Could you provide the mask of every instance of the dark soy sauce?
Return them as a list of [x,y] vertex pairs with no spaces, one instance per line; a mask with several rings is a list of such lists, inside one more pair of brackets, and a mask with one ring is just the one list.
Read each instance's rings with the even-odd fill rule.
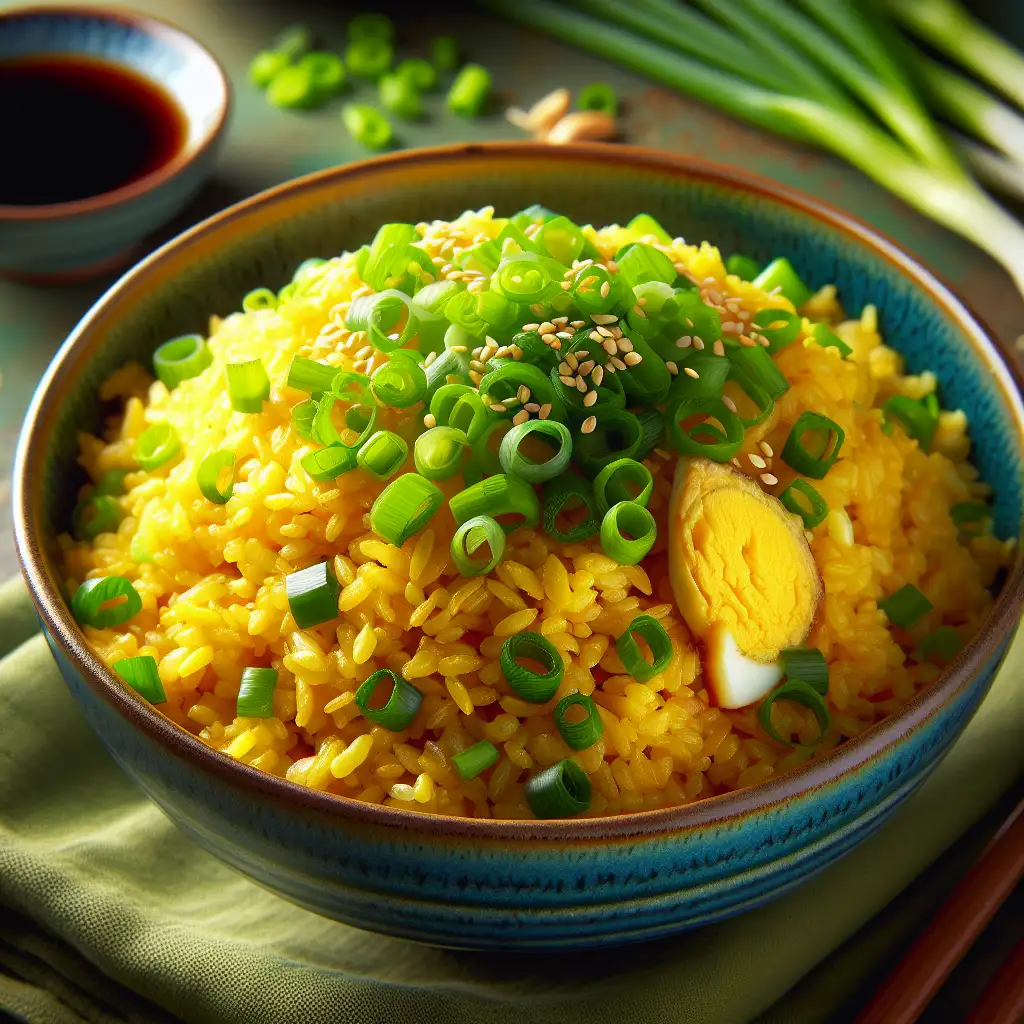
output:
[[101,195],[127,185],[167,164],[182,148],[186,135],[185,116],[166,90],[126,67],[98,59],[69,56],[46,56],[0,62],[0,112],[6,142],[0,164],[0,205],[33,206],[70,202]]

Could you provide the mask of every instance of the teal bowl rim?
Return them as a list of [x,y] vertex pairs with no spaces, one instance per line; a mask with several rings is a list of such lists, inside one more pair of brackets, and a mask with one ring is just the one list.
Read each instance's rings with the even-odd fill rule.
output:
[[76,365],[99,339],[92,327],[106,304],[121,292],[144,288],[147,276],[176,250],[245,217],[307,190],[368,178],[386,169],[451,165],[453,174],[467,156],[497,163],[532,161],[589,164],[598,161],[749,192],[814,217],[869,248],[924,290],[966,333],[978,358],[988,365],[1013,415],[1020,447],[1024,450],[1024,380],[1012,360],[951,290],[891,241],[860,220],[816,198],[748,172],[702,160],[641,148],[585,143],[555,147],[533,142],[463,144],[399,152],[299,177],[229,207],[168,242],[129,271],[98,300],[61,347],[36,390],[17,447],[13,475],[13,502],[16,548],[26,581],[43,623],[92,691],[168,752],[295,813],[319,813],[346,822],[415,834],[416,842],[458,839],[529,845],[539,842],[582,840],[632,841],[639,837],[674,835],[738,821],[830,785],[877,759],[969,688],[977,674],[1019,623],[1024,598],[1024,559],[1017,558],[983,627],[933,685],[896,712],[818,760],[755,786],[680,806],[607,817],[540,821],[461,818],[382,806],[309,789],[237,762],[208,746],[147,703],[110,670],[89,647],[48,569],[40,509],[35,505],[41,486],[30,468],[45,459],[55,401],[46,401],[51,392],[59,393],[76,376]]
[[[223,93],[217,101],[218,116],[199,139],[183,148],[168,161],[149,173],[121,187],[93,196],[67,202],[28,206],[0,205],[0,223],[50,221],[109,210],[157,189],[209,153],[217,143],[227,123],[232,107],[232,91],[229,77],[222,63],[204,46],[185,30],[162,18],[128,8],[62,4],[53,6],[33,5],[0,10],[0,22],[42,17],[57,19],[72,17],[114,22],[130,26],[146,35],[164,39],[173,47],[210,62],[218,74]],[[159,77],[135,71],[165,89]],[[76,50],[68,50],[68,54],[89,55]]]

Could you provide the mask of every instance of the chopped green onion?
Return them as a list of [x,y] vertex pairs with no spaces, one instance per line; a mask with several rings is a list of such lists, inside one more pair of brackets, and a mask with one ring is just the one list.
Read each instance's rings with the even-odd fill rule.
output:
[[265,287],[260,287],[249,292],[243,297],[242,304],[243,311],[249,313],[276,309],[278,305],[278,297],[276,293]]
[[798,336],[802,328],[802,320],[799,315],[783,309],[763,309],[754,315],[752,322],[760,334],[769,342],[768,351],[773,354],[794,341]]
[[[603,723],[597,706],[590,696],[579,693],[572,693],[561,699],[554,709],[553,716],[556,727],[566,744],[575,750],[584,750],[594,745],[603,733]],[[572,708],[582,708],[583,717],[573,721],[569,721],[568,714]],[[575,712],[573,716],[578,716],[580,712]]]
[[[736,455],[743,443],[745,426],[739,416],[725,405],[722,398],[712,398],[679,399],[673,402],[667,410],[669,439],[672,445],[682,454],[703,456],[717,462],[724,463]],[[710,417],[719,424],[720,428],[713,423],[699,422],[685,429],[682,422],[695,416]]]
[[660,281],[671,285],[678,276],[672,261],[666,254],[650,245],[642,243],[631,243],[617,255],[615,261],[618,265],[620,278],[631,289],[642,283],[650,281]]
[[164,703],[167,699],[165,691],[159,676],[156,660],[152,656],[145,655],[121,659],[113,663],[113,670],[119,675],[137,692],[152,704]]
[[[600,529],[600,519],[595,509],[595,503],[590,484],[585,478],[572,474],[566,474],[545,483],[543,491],[543,530],[553,539],[563,544],[576,543],[594,536]],[[558,526],[558,515],[571,512],[573,506],[581,506],[585,514],[581,520],[563,530]]]
[[[597,476],[594,482],[593,489],[599,513],[603,516],[611,506],[624,501],[632,501],[646,507],[653,490],[653,477],[649,469],[640,462],[627,458],[616,460],[606,465]],[[635,494],[626,488],[631,485],[635,486]]]
[[781,257],[770,262],[752,281],[754,286],[766,292],[772,292],[775,288],[798,309],[811,298],[813,293],[801,279],[787,258]]
[[978,524],[989,518],[991,513],[985,504],[977,502],[964,502],[953,505],[950,509],[950,515],[953,522],[957,527],[962,528],[968,524]]
[[552,408],[547,420],[565,421],[566,413],[559,391],[555,388],[549,376],[536,366],[532,365],[524,361],[511,361],[485,374],[479,383],[480,393],[489,397],[490,401],[500,403],[507,399],[518,398],[520,390],[525,386],[530,393],[528,401],[541,405],[550,404]]
[[783,648],[781,656],[786,677],[791,680],[802,680],[823,696],[828,693],[829,676],[827,663],[823,654],[818,648]]
[[125,479],[130,471],[124,468],[107,471],[95,486],[92,497],[112,496],[119,496],[125,493]]
[[409,58],[402,61],[396,69],[396,73],[407,80],[414,88],[420,91],[429,91],[435,88],[437,83],[437,71],[434,65],[427,61],[420,58]]
[[583,314],[606,313],[621,307],[623,287],[618,277],[599,264],[591,264],[577,269],[570,292],[576,305]]
[[626,364],[626,370],[619,370],[616,376],[621,382],[631,405],[659,405],[666,399],[673,382],[673,378],[664,361],[638,332],[632,330],[622,336],[630,342],[634,353],[641,359],[633,365]]
[[[490,573],[500,564],[505,549],[506,535],[500,524],[488,516],[476,516],[461,524],[457,529],[453,537],[450,548],[452,557],[460,574],[465,577],[473,577]],[[485,543],[488,547],[488,558],[483,561],[472,557]]]
[[589,808],[591,796],[591,785],[588,776],[574,761],[566,759],[541,771],[524,784],[524,792],[531,809],[538,819],[567,818],[581,813]]
[[287,386],[299,390],[315,395],[320,395],[331,390],[331,386],[335,377],[339,373],[339,369],[320,362],[303,357],[296,356],[292,361],[287,378]]
[[418,320],[408,295],[396,289],[391,288],[371,295],[362,296],[352,301],[345,322],[346,328],[352,331],[364,331],[372,345],[381,352],[390,353],[401,348],[410,341],[416,332]]
[[699,292],[695,290],[685,291],[677,291],[676,302],[679,308],[677,329],[681,340],[686,337],[700,338],[709,349],[722,335],[721,317],[717,311],[703,302]]
[[937,422],[941,411],[938,396],[935,392],[931,392],[922,399],[922,403],[927,411]]
[[787,510],[800,516],[806,529],[811,529],[823,523],[829,512],[829,505],[809,481],[797,477],[780,494],[779,499]]
[[[457,352],[449,349],[441,353],[425,370],[427,382],[427,391],[424,397],[425,402],[431,403],[438,390],[450,384],[450,378],[455,378],[468,385],[470,379],[468,375],[470,358],[468,352]],[[448,334],[458,330],[460,335],[467,332],[453,324]],[[470,337],[469,342],[475,346],[476,342]]]
[[420,93],[409,77],[395,72],[381,76],[378,85],[380,101],[385,108],[397,116],[406,120],[415,120],[422,116],[424,107]]
[[520,252],[504,256],[494,273],[493,282],[495,288],[503,295],[516,302],[530,304],[547,303],[561,291],[562,267],[557,262],[533,252]]
[[330,481],[358,467],[358,449],[341,445],[334,445],[306,454],[301,460],[302,467],[312,479],[321,482]]
[[471,390],[458,396],[451,407],[449,415],[444,425],[448,425],[463,431],[474,445],[492,417],[492,413],[488,410],[478,392]]
[[156,375],[170,391],[184,380],[197,376],[212,363],[212,356],[203,337],[197,333],[173,338],[159,346],[153,355],[153,364]]
[[226,365],[228,392],[232,407],[235,411],[245,413],[261,413],[263,402],[270,396],[270,380],[262,362],[259,358],[239,363],[230,363]]
[[92,541],[101,534],[115,532],[122,518],[121,507],[114,497],[94,493],[90,498],[78,503],[72,513],[73,533],[79,540]]
[[455,39],[450,36],[440,36],[433,39],[431,45],[431,51],[433,64],[439,71],[448,72],[456,70],[460,63],[460,55],[458,45]]
[[389,361],[376,369],[371,378],[370,389],[376,399],[383,405],[399,408],[407,408],[422,400],[427,390],[427,379],[426,375],[415,359],[400,354],[405,350],[398,350],[391,354]]
[[927,597],[915,586],[911,584],[907,584],[881,601],[878,606],[884,611],[892,624],[902,628],[908,628],[933,609],[933,605]]
[[635,456],[643,439],[643,432],[639,421],[635,415],[620,409],[608,409],[601,412],[594,430],[589,433],[581,433],[575,439],[573,458],[588,474],[596,476],[603,468],[616,460]]
[[789,700],[807,707],[813,712],[821,733],[809,746],[817,745],[824,737],[831,725],[831,716],[827,705],[822,695],[804,680],[788,680],[770,694],[758,709],[758,718],[762,727],[771,738],[787,746],[803,746],[780,735],[774,728],[771,718],[771,710],[777,700]]
[[[782,460],[798,472],[814,479],[822,479],[838,459],[846,435],[840,426],[829,418],[817,413],[805,411],[800,416],[789,433],[782,452]],[[809,435],[815,436],[817,440],[813,450],[807,448],[804,438]]]
[[[617,98],[611,87],[601,84],[585,88],[581,93],[578,102],[579,109],[605,109],[613,118],[616,114]],[[669,246],[672,242],[672,238],[664,228],[654,217],[647,213],[641,213],[634,216],[627,226],[627,230],[639,241],[643,241],[648,236],[653,236],[658,243]],[[599,107],[584,107],[583,98],[588,88],[593,88],[606,91],[606,95],[611,102],[611,109]]]
[[314,42],[312,31],[304,24],[293,24],[280,31],[273,41],[271,48],[274,52],[281,53],[291,61],[296,59],[313,48]]
[[344,66],[355,76],[375,80],[379,78],[391,68],[394,55],[393,47],[387,39],[376,37],[367,37],[350,42],[344,52]]
[[257,52],[250,62],[248,68],[248,76],[250,81],[260,89],[266,89],[277,74],[289,65],[290,59],[287,54],[271,50]]
[[623,501],[614,505],[605,513],[601,523],[600,536],[602,549],[606,555],[623,565],[637,565],[650,550],[657,536],[657,530],[654,518],[646,508],[631,501]]
[[886,423],[898,423],[904,430],[908,437],[917,440],[922,450],[927,451],[937,426],[937,418],[932,415],[921,402],[902,395],[895,395],[885,401],[882,408]]
[[745,281],[753,281],[760,272],[761,268],[759,263],[749,256],[737,253],[730,256],[725,262],[725,268],[728,274],[733,274]]
[[318,105],[319,99],[311,68],[291,64],[280,70],[269,83],[265,93],[267,102],[276,107],[286,109],[308,109]]
[[393,141],[393,131],[390,123],[382,113],[372,106],[365,104],[349,103],[342,108],[341,115],[344,126],[353,139],[369,149],[378,150],[386,149]]
[[472,746],[454,755],[451,759],[460,778],[464,781],[468,781],[476,777],[497,762],[500,755],[496,747],[487,740],[482,740]]
[[358,466],[379,480],[388,479],[398,471],[408,456],[408,446],[403,438],[391,431],[381,430],[371,435],[358,450],[357,459]]
[[[645,683],[667,669],[671,660],[673,649],[670,637],[659,621],[650,615],[639,615],[632,620],[624,633],[616,639],[616,650],[625,669],[637,682]],[[633,633],[638,634],[649,646],[653,660],[648,661],[639,645],[634,638]]]
[[923,660],[937,660],[944,664],[951,663],[963,647],[963,642],[957,630],[950,626],[942,626],[924,637],[919,644],[919,652]]
[[546,221],[534,237],[535,244],[550,257],[567,268],[571,264],[580,257],[586,240],[579,226],[565,216],[557,216]]
[[[499,459],[505,472],[514,475],[531,484],[544,482],[563,473],[569,463],[573,448],[572,437],[568,428],[562,423],[549,419],[545,420],[528,420],[513,427],[502,440],[499,452]],[[522,446],[535,435],[542,440],[550,438],[556,446],[555,453],[546,461],[537,463],[521,451]]]
[[[540,517],[539,502],[532,486],[516,476],[500,473],[488,477],[453,495],[449,500],[449,506],[457,524],[461,525],[470,519],[482,515],[498,520],[507,534],[522,526],[532,528],[538,524]],[[516,521],[501,522],[501,516],[507,517],[514,516],[518,517]]]
[[[441,320],[445,307],[450,299],[466,287],[460,282],[442,279],[427,284],[418,290],[412,300],[417,316],[421,315],[421,310]],[[444,336],[445,331],[441,330],[439,335]],[[445,325],[447,331],[447,322],[442,320]]]
[[378,495],[371,509],[371,530],[398,547],[422,529],[444,502],[444,493],[430,481],[414,472],[408,472],[394,480]]
[[236,705],[236,716],[246,718],[273,718],[273,695],[278,679],[278,671],[272,668],[246,667],[242,673]]
[[[227,450],[218,450],[206,457],[200,465],[197,472],[197,483],[202,494],[210,501],[217,504],[226,504],[233,494],[235,454]],[[225,470],[229,471],[227,483],[222,490],[219,486],[219,480],[221,475]]]
[[841,357],[845,359],[852,355],[852,349],[825,323],[818,322],[811,325],[808,332],[822,348],[834,348],[838,350]]
[[[369,676],[356,691],[355,702],[366,719],[382,726],[392,732],[400,732],[409,727],[416,715],[423,701],[423,694],[418,688],[391,669],[382,668]],[[381,684],[391,687],[386,703],[379,707],[373,708],[370,703]]]
[[71,607],[72,612],[79,623],[100,629],[120,625],[132,618],[142,609],[142,599],[132,584],[126,577],[116,575],[89,579],[79,586],[72,598]]
[[[350,414],[356,409],[363,409],[366,414],[364,425],[358,430],[354,427],[346,426],[346,431],[354,431],[357,435],[353,441],[344,439],[334,423],[333,414],[335,403],[341,400],[338,395],[332,392],[327,392],[321,396],[317,404],[317,409],[312,425],[314,439],[325,446],[341,445],[346,447],[359,448],[374,431],[377,409],[376,405],[352,406],[346,411]],[[351,436],[346,432],[346,438]]]
[[688,350],[686,355],[679,361],[679,369],[684,370],[687,366],[699,375],[694,378],[682,371],[672,381],[667,398],[670,404],[682,399],[692,403],[699,399],[710,399],[722,397],[723,388],[732,371],[731,358],[718,356],[710,351]]
[[[542,634],[531,632],[521,632],[508,637],[503,644],[499,659],[504,676],[509,686],[522,700],[532,703],[545,703],[554,696],[562,680],[565,668],[562,656],[556,647]],[[526,659],[541,666],[542,671],[538,672],[520,663],[519,659]]]
[[637,415],[642,431],[642,439],[641,444],[634,456],[639,460],[645,458],[651,453],[653,449],[661,444],[665,431],[665,423],[664,418],[658,410],[653,408],[640,411]]
[[177,456],[181,447],[180,437],[174,427],[168,423],[161,423],[148,428],[142,432],[136,443],[136,458],[142,470],[151,471],[166,463]]
[[609,84],[597,82],[587,85],[579,93],[577,99],[577,107],[581,110],[592,110],[602,112],[613,118],[617,115],[618,107],[618,98],[614,89]]
[[414,460],[417,472],[428,480],[435,481],[448,479],[460,471],[468,441],[464,432],[455,428],[443,425],[430,428],[418,436],[414,445]]
[[754,347],[738,347],[730,352],[728,359],[730,364],[729,373],[752,399],[751,391],[761,388],[772,400],[777,399],[789,389],[790,384],[767,350],[760,346]]
[[448,93],[447,102],[448,109],[453,113],[463,117],[475,117],[481,113],[487,101],[491,89],[492,79],[490,72],[478,64],[467,64],[458,73]]
[[333,620],[339,615],[338,600],[340,589],[331,560],[326,560],[289,574],[285,576],[286,594],[290,611],[298,627],[306,629]]
[[392,21],[385,15],[374,12],[356,14],[348,24],[347,35],[350,40],[381,39],[390,43],[395,39],[395,27]]

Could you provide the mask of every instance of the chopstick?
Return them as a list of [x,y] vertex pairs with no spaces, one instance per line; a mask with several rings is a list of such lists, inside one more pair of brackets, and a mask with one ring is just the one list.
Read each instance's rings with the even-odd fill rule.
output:
[[1024,940],[1021,940],[1013,949],[971,1010],[963,1024],[1017,1024],[1024,1019]]
[[[1024,803],[1022,799],[975,863],[856,1019],[855,1024],[912,1024],[918,1017],[1024,875]],[[981,999],[990,996],[1001,1004],[1007,998],[1015,998],[1011,982],[996,989],[996,981],[1004,974],[1001,970]],[[1010,959],[1020,963],[1024,956],[1019,946]],[[991,1024],[994,1018],[977,1018]]]

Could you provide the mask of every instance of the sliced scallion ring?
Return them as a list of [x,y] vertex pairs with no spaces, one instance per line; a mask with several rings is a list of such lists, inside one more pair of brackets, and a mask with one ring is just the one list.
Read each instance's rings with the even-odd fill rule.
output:
[[802,320],[798,315],[787,310],[781,309],[764,309],[755,314],[752,322],[758,333],[769,341],[768,351],[773,354],[796,340],[802,328]]
[[302,467],[313,480],[324,482],[332,480],[358,467],[358,450],[341,445],[334,445],[312,452],[302,457],[301,462]]
[[237,717],[262,718],[273,718],[273,695],[278,679],[278,671],[272,668],[258,667],[246,667],[242,674],[236,705],[236,713]]
[[172,338],[158,347],[153,356],[153,365],[157,376],[170,391],[184,380],[197,376],[212,363],[212,356],[203,337],[197,334],[191,334]]
[[[841,427],[830,418],[811,411],[804,411],[798,418],[786,440],[781,457],[790,466],[799,473],[814,479],[822,479],[838,459],[846,435]],[[813,437],[815,441],[812,448],[808,447],[807,437]]]
[[466,436],[463,431],[447,426],[436,426],[425,431],[418,436],[414,444],[414,460],[417,471],[428,480],[437,481],[448,479],[460,471],[468,443]]
[[[449,506],[457,523],[461,525],[473,517],[483,515],[499,521],[507,534],[520,527],[532,528],[538,524],[540,517],[540,508],[536,493],[531,485],[513,475],[496,473],[453,495],[449,500]],[[507,519],[512,516],[516,517],[515,522]],[[498,517],[507,517],[505,521]]]
[[164,703],[167,699],[165,691],[159,676],[157,663],[152,656],[145,655],[121,659],[113,663],[113,670],[119,675],[137,692],[152,704]]
[[[410,725],[423,701],[423,694],[418,688],[391,669],[383,668],[370,675],[356,691],[355,702],[366,719],[382,726],[392,732],[400,732]],[[390,692],[385,704],[372,707],[373,696],[378,689],[390,685]]]
[[404,463],[408,455],[408,446],[403,438],[391,431],[384,430],[373,433],[358,451],[357,460],[358,466],[379,480],[388,479],[398,471]]
[[286,591],[290,611],[299,629],[306,629],[337,618],[340,588],[331,561],[327,560],[289,574],[285,577]]
[[91,541],[103,533],[111,533],[116,532],[118,525],[123,517],[120,505],[114,497],[94,493],[92,497],[76,504],[72,515],[73,533],[80,540]]
[[270,396],[270,379],[262,362],[259,358],[243,362],[226,364],[228,391],[232,407],[237,412],[253,414],[261,412],[263,403]]
[[99,629],[120,625],[128,621],[142,610],[142,599],[133,585],[126,577],[113,576],[88,579],[79,586],[72,598],[71,605],[72,612],[79,623]]
[[553,716],[556,727],[564,741],[573,749],[580,750],[586,749],[596,743],[603,733],[603,723],[596,705],[592,698],[581,693],[572,693],[561,699],[554,709]]
[[892,624],[904,628],[908,628],[933,609],[933,605],[927,597],[915,586],[911,584],[907,584],[878,603],[880,607],[886,614]]
[[[530,483],[541,483],[563,473],[569,463],[573,448],[572,434],[563,423],[549,420],[528,420],[513,427],[502,440],[499,451],[499,459],[504,470]],[[554,454],[546,461],[537,463],[523,452],[521,447],[535,435],[541,441],[551,440],[555,448]]]
[[886,400],[882,407],[886,423],[898,423],[910,438],[917,440],[922,450],[928,451],[938,423],[937,417],[932,414],[923,403],[903,395],[895,395]]
[[444,493],[431,482],[415,472],[408,472],[392,481],[378,496],[372,506],[370,515],[371,529],[380,536],[399,547],[408,539],[423,529],[444,501]]
[[[499,660],[506,681],[510,687],[522,700],[532,703],[545,703],[554,696],[564,676],[564,664],[561,654],[548,639],[539,633],[522,632],[506,638],[501,650]],[[542,666],[539,672],[519,663],[521,657]]]
[[[547,482],[543,490],[543,530],[553,539],[563,544],[576,543],[594,536],[600,531],[601,520],[597,513],[595,499],[589,482],[583,477],[569,473]],[[581,508],[581,516],[577,522],[564,529],[557,523],[560,515],[570,515],[577,508]]]
[[142,432],[136,443],[136,458],[141,468],[147,471],[151,471],[175,458],[179,453],[181,446],[180,436],[170,423],[161,423],[148,428]]
[[[206,457],[200,465],[197,472],[197,482],[201,492],[208,500],[217,504],[226,504],[233,495],[235,455],[228,450],[218,450]],[[218,484],[224,470],[230,471],[225,485],[222,489]]]
[[[500,524],[488,516],[476,516],[461,524],[456,531],[451,542],[451,555],[460,574],[465,577],[473,577],[490,573],[500,564],[506,546],[506,535]],[[486,544],[488,549],[488,558],[481,560],[473,557],[480,548]]]
[[551,819],[572,817],[588,809],[591,797],[591,785],[588,776],[574,761],[566,759],[539,772],[525,784],[524,791],[532,811],[539,819]]
[[471,780],[496,763],[499,757],[499,752],[493,744],[486,740],[482,740],[472,746],[454,755],[452,761],[460,778],[464,781]]
[[797,477],[780,493],[779,500],[788,510],[801,517],[806,529],[811,529],[821,524],[829,514],[829,507],[826,501],[808,481]]
[[646,507],[653,491],[653,478],[651,472],[642,463],[632,459],[619,459],[605,466],[597,476],[594,482],[593,488],[599,514],[604,515],[611,506],[623,501],[631,501]]
[[774,728],[771,718],[771,710],[777,700],[789,700],[809,708],[814,713],[821,734],[809,746],[816,746],[825,736],[831,725],[831,715],[823,696],[809,684],[801,680],[790,679],[777,688],[763,701],[758,710],[758,720],[767,734],[776,741],[788,746],[804,746],[780,735]]
[[639,563],[651,549],[657,537],[657,527],[653,516],[646,508],[631,501],[624,501],[612,506],[605,514],[601,522],[600,535],[602,549],[606,555],[623,565],[634,565]]
[[802,680],[822,695],[827,694],[829,682],[828,665],[822,652],[816,648],[786,648],[781,653],[785,674],[790,679]]
[[[683,398],[670,403],[667,413],[669,438],[671,443],[679,452],[689,455],[700,455],[721,463],[727,462],[736,455],[744,441],[744,424],[740,417],[725,405],[721,398],[709,398],[687,399]],[[702,417],[702,421],[684,429],[683,422],[694,417]],[[721,429],[705,421],[710,418],[721,424]]]
[[296,356],[292,361],[287,378],[287,386],[299,390],[315,395],[320,395],[331,390],[333,380],[339,372],[339,368],[303,357]]
[[[639,615],[632,620],[624,633],[616,639],[616,649],[625,670],[639,682],[644,683],[665,670],[670,663],[673,650],[671,640],[661,623],[651,615]],[[632,634],[636,633],[650,646],[652,661],[648,661]]]

